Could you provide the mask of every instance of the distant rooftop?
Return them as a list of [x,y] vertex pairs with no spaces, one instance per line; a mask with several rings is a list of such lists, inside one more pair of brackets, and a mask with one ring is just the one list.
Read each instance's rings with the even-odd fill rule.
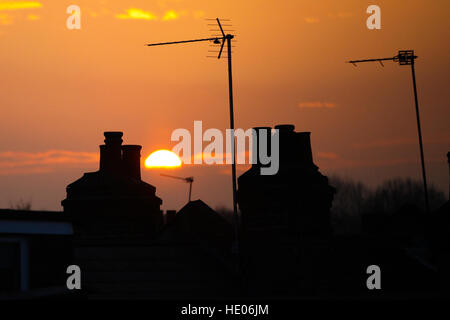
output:
[[0,234],[22,234],[55,235],[72,235],[73,233],[72,225],[68,216],[62,212],[54,211],[38,211],[24,210],[0,209]]

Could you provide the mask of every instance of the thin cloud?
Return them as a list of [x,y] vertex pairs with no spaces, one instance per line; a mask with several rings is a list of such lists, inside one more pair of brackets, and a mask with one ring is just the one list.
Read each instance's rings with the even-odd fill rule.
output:
[[42,173],[54,171],[55,167],[60,166],[77,166],[96,163],[99,161],[99,154],[92,152],[80,152],[64,150],[48,150],[50,151],[32,153],[28,152],[5,151],[0,153],[0,175],[11,175],[23,173]]
[[320,23],[322,18],[324,21],[326,18],[331,19],[346,19],[350,18],[354,16],[353,13],[349,12],[338,12],[336,13],[329,13],[328,12],[327,17],[321,16],[320,18],[311,16],[312,17],[306,17],[305,16],[304,21],[309,24],[313,24]]
[[348,18],[353,17],[353,13],[351,12],[339,12],[335,13],[329,13],[328,16],[330,18],[335,18],[344,19]]
[[299,102],[298,105],[299,108],[332,108],[336,107],[336,104],[331,102],[323,102],[315,101],[312,101],[308,102]]
[[136,8],[131,8],[129,9],[128,9],[126,14],[118,14],[117,13],[116,18],[121,19],[131,19],[150,20],[156,20],[157,16],[151,12]]
[[13,20],[11,16],[7,14],[4,14],[0,13],[0,25],[9,25],[13,23]]
[[27,1],[25,2],[1,2],[0,5],[0,11],[10,11],[15,10],[30,9],[41,8],[42,4],[38,2],[32,1]]
[[[318,160],[319,167],[321,163],[325,165],[326,169],[351,168],[353,169],[358,168],[365,168],[388,167],[406,165],[415,164],[419,164],[419,159],[412,157],[397,158],[381,159],[345,159],[339,157],[335,159],[327,159],[323,158]],[[426,163],[439,163],[443,160],[439,158],[428,158]]]
[[[362,143],[354,143],[353,146],[358,149],[384,148],[393,147],[405,146],[410,145],[417,145],[417,138],[410,138],[402,138],[380,139],[366,142]],[[444,136],[424,139],[424,143],[429,144],[446,144],[450,143],[450,139],[445,133]]]
[[333,160],[338,158],[338,155],[336,153],[330,152],[318,152],[317,154],[318,158],[323,159]]
[[[197,161],[202,160],[202,165],[208,165],[205,161],[211,160],[215,160],[222,159],[222,163],[214,163],[214,165],[223,165],[231,163],[231,153],[223,152],[217,152],[214,157],[208,153],[202,152],[204,153],[199,153],[192,155],[191,156],[191,164],[196,164],[193,162]],[[251,162],[252,152],[247,150],[243,152],[237,152],[236,155],[236,160],[237,164],[243,164],[238,162],[238,160],[245,161],[245,164],[249,164]],[[180,158],[184,158],[181,155]]]
[[164,15],[162,19],[163,21],[174,20],[178,18],[179,16],[180,15],[173,10],[168,10],[170,11],[167,11]]
[[310,24],[314,23],[318,23],[321,21],[317,18],[315,17],[306,17],[305,19],[304,17],[304,21],[307,23],[311,23]]
[[28,14],[27,16],[27,20],[33,21],[41,19],[40,18],[40,16],[38,15],[32,14]]

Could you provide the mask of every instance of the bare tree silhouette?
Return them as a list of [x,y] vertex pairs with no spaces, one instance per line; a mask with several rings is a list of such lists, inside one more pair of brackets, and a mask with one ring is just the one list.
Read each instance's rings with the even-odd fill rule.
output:
[[[382,213],[391,214],[399,212],[405,206],[418,208],[420,211],[425,212],[425,197],[423,185],[420,181],[416,181],[409,178],[394,178],[384,182],[372,192],[367,200],[365,211],[369,213]],[[444,193],[431,185],[428,188],[428,192],[430,207],[431,210],[436,210],[446,201]]]
[[[361,230],[361,217],[366,214],[370,214],[389,215],[402,213],[407,215],[418,214],[425,212],[425,199],[422,182],[413,180],[409,178],[395,178],[387,180],[373,190],[369,188],[361,182],[354,181],[349,178],[344,178],[337,176],[332,176],[329,183],[336,188],[336,192],[331,210],[331,215],[332,223],[335,233],[359,233]],[[444,192],[431,185],[428,190],[431,211],[439,208],[444,204],[446,200]]]
[[9,206],[10,208],[15,210],[30,211],[32,207],[32,201],[30,200],[24,200],[21,198],[15,202],[9,202]]
[[359,233],[361,229],[361,215],[364,209],[366,199],[369,197],[370,191],[362,182],[356,182],[349,178],[345,178],[334,175],[329,178],[330,184],[331,185],[336,188],[336,193],[334,197],[331,212],[332,225],[335,233]]

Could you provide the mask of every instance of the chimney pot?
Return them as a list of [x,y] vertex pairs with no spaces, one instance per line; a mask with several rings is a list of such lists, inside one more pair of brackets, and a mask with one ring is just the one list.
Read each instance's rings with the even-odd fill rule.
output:
[[117,144],[121,145],[123,140],[122,141],[123,132],[115,131],[111,131],[107,132],[104,132],[105,139],[104,141],[106,145],[110,145]]
[[293,132],[295,129],[295,125],[289,124],[279,124],[281,125],[277,125],[276,124],[275,129],[277,129],[284,132],[284,131],[289,132]]
[[140,153],[142,146],[138,145],[122,145],[122,162],[123,166],[124,174],[134,179],[141,180],[140,163]]
[[122,157],[121,150],[123,132],[104,132],[105,140],[104,139],[105,145],[100,145],[100,170],[115,173],[121,173],[121,168]]

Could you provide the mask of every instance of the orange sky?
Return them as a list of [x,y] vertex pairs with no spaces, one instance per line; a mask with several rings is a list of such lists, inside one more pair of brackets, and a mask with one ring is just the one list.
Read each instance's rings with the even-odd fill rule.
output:
[[[361,65],[356,68],[343,62],[349,59],[394,56],[399,49],[414,49],[419,57],[416,68],[427,171],[430,182],[448,192],[448,174],[445,154],[450,149],[449,62],[450,5],[448,1],[395,0],[370,2],[353,0],[227,1],[195,0],[123,1],[78,0],[73,1],[0,1],[0,122],[0,207],[7,207],[19,199],[32,200],[34,209],[61,209],[60,202],[65,196],[65,186],[86,172],[98,169],[98,145],[103,142],[102,132],[108,130],[123,130],[125,143],[143,145],[143,157],[158,149],[171,148],[170,135],[175,128],[193,129],[193,120],[202,120],[204,129],[213,128],[225,129],[229,122],[226,61],[207,58],[209,46],[205,43],[168,47],[145,47],[144,43],[210,36],[205,18],[231,17],[237,37],[233,58],[236,126],[242,128],[292,122],[298,131],[310,131],[315,161],[323,173],[346,175],[373,185],[393,176],[409,176],[420,179],[420,168],[410,68],[388,62],[382,67],[376,64]],[[231,181],[228,165],[216,166],[189,166],[171,171],[172,175],[195,176],[193,197],[202,199],[213,206],[224,205],[231,207]],[[158,176],[161,171],[143,169],[143,179],[156,186],[164,209],[179,209],[187,199],[188,185]],[[382,30],[367,30],[365,10],[370,3],[381,7]],[[81,7],[81,30],[68,30],[66,8],[73,3]],[[132,19],[133,7],[144,19]]]

